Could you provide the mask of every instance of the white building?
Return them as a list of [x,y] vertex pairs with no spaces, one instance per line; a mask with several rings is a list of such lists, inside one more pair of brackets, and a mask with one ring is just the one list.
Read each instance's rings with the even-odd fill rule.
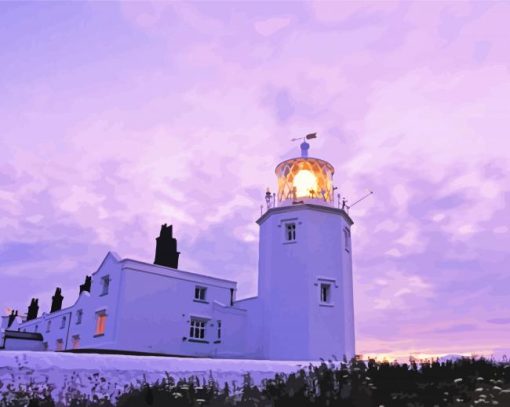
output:
[[52,311],[37,317],[37,302],[33,300],[26,317],[12,316],[3,318],[4,339],[0,343],[6,349],[20,348],[59,351],[107,352],[157,354],[202,357],[301,360],[354,357],[354,332],[351,241],[350,228],[353,222],[345,211],[334,205],[332,178],[335,169],[323,160],[308,157],[308,143],[301,144],[301,157],[287,160],[277,165],[278,194],[266,193],[267,210],[257,221],[260,227],[258,296],[239,300],[235,298],[237,282],[202,275],[178,269],[179,254],[170,226],[163,225],[157,244],[155,264],[121,258],[110,251],[98,268],[80,289],[80,295],[72,306],[61,309],[62,297],[59,288],[53,298]]

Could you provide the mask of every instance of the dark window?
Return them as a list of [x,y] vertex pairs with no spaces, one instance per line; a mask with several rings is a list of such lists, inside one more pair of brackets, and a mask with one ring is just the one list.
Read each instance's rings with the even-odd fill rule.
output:
[[102,290],[101,295],[107,295],[109,291],[110,278],[109,275],[105,275],[107,276],[102,277],[101,282],[102,280]]
[[76,324],[81,324],[83,315],[83,310],[81,309],[79,310],[77,310],[76,317]]
[[330,303],[331,301],[331,284],[321,283],[320,288],[320,301],[323,303]]
[[351,237],[350,230],[347,228],[345,228],[344,231],[345,249],[348,252],[352,251],[351,250]]
[[289,241],[295,241],[296,239],[296,224],[294,223],[286,223],[285,226],[285,232],[286,240]]
[[205,328],[206,322],[207,321],[198,319],[192,318],[190,322],[190,338],[199,339],[204,339],[205,335]]
[[221,338],[221,334],[222,324],[221,320],[218,320],[217,323],[217,339],[220,340]]
[[204,287],[196,286],[195,289],[195,299],[203,301],[207,300],[206,299],[206,290],[208,290]]

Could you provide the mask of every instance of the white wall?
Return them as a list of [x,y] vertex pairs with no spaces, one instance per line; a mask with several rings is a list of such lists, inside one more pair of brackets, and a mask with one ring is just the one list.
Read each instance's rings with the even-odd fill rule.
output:
[[35,340],[31,340],[15,338],[9,338],[9,337],[5,339],[4,347],[5,345],[5,350],[14,351],[20,350],[27,351],[43,351],[44,349],[41,341]]
[[264,357],[263,348],[262,312],[260,299],[256,297],[243,299],[235,302],[236,307],[246,310],[247,318],[246,317],[245,336],[245,352],[244,357],[248,359],[261,359]]
[[[350,218],[340,209],[314,205],[297,205],[271,209],[257,221],[260,225],[259,284],[259,295],[262,309],[264,358],[273,359],[302,359],[316,360],[321,357],[327,359],[334,355],[340,359],[345,353],[348,358],[354,355],[354,329],[352,295],[352,271],[350,254],[344,250],[343,229],[351,224]],[[332,283],[332,306],[320,306],[320,278],[329,279]],[[285,222],[294,222],[297,228],[296,232],[297,238],[295,242],[286,242],[285,237]]]
[[[20,331],[33,332],[38,332],[42,334],[48,350],[53,351],[57,350],[57,341],[62,340],[63,344],[62,350],[68,350],[73,349],[72,336],[80,336],[80,348],[107,349],[115,345],[115,332],[112,328],[112,323],[115,319],[117,303],[116,299],[120,288],[122,274],[118,256],[109,252],[96,272],[92,274],[92,283],[90,293],[86,292],[81,293],[75,303],[71,306],[52,313],[43,312],[38,318],[22,323],[18,327]],[[100,336],[95,335],[97,311],[106,310],[108,317],[105,334]],[[102,276],[110,276],[108,295],[102,295]],[[77,314],[78,309],[83,311],[81,322],[78,325]],[[48,322],[50,322],[50,326],[48,330]],[[65,316],[65,323],[62,322]]]
[[[216,356],[243,357],[245,350],[245,331],[246,311],[230,306],[231,289],[236,290],[236,282],[224,280],[127,259],[121,260],[113,253],[108,253],[96,272],[92,274],[91,293],[83,292],[72,306],[53,313],[44,313],[37,319],[22,323],[19,317],[12,327],[21,331],[42,333],[48,350],[57,350],[57,340],[63,340],[62,350],[73,350],[73,337],[79,336],[79,349],[118,350],[191,356]],[[189,341],[190,317],[207,319],[205,343]],[[107,316],[105,333],[101,335],[96,335],[97,312],[105,312]],[[206,301],[198,301],[194,299],[196,286],[207,287]],[[107,275],[110,281],[107,294],[103,294],[103,279]],[[222,324],[221,339],[217,340],[219,320]],[[80,309],[83,313],[79,324],[77,314]],[[50,330],[46,329],[50,320]]]
[[[119,313],[116,349],[132,351],[192,356],[213,356],[227,353],[233,356],[242,354],[243,341],[235,338],[236,331],[240,338],[244,338],[244,322],[247,312],[230,307],[230,289],[236,289],[235,282],[210,277],[159,266],[155,266],[133,261],[125,261],[123,265],[124,281],[119,299]],[[190,337],[190,321],[192,317],[207,320],[204,340],[199,342]],[[205,301],[195,300],[195,286],[207,288]],[[222,321],[222,335],[221,342],[217,342],[217,320]]]

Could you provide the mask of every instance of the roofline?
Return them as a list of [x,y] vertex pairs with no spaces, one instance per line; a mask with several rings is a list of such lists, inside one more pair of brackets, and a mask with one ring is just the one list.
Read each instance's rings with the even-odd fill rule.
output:
[[304,204],[300,204],[289,206],[283,206],[271,208],[266,211],[260,218],[256,220],[256,223],[260,225],[270,216],[277,213],[284,212],[289,212],[296,211],[301,209],[305,209],[318,210],[316,211],[331,213],[342,216],[347,223],[351,226],[355,223],[353,221],[350,217],[345,210],[338,208],[314,204],[306,203]]
[[53,312],[44,312],[39,315],[33,319],[24,321],[19,324],[19,327],[22,328],[27,327],[51,320],[56,318],[72,314],[74,310],[73,309],[76,305],[77,301],[69,306]]
[[274,172],[277,174],[277,170],[279,166],[289,161],[297,160],[300,159],[311,160],[315,160],[320,161],[326,164],[331,167],[332,173],[333,176],[335,172],[335,169],[333,165],[327,161],[323,159],[315,157],[307,157],[297,156],[299,157],[290,158],[283,161],[278,164],[275,168]]
[[236,303],[249,300],[257,299],[258,297],[258,295],[250,297],[247,298],[244,298],[239,300],[235,300],[234,303]]
[[141,261],[127,258],[125,258],[120,261],[120,263],[124,263],[131,262],[141,264],[147,266],[154,267],[166,270],[170,270],[175,272],[182,273],[186,274],[190,276],[196,276],[217,281],[233,284],[237,287],[237,283],[236,281],[219,278],[211,276],[183,270],[164,266],[160,265]]
[[4,339],[12,339],[31,340],[35,340],[42,341],[44,336],[40,333],[25,332],[9,330],[5,330],[4,333]]

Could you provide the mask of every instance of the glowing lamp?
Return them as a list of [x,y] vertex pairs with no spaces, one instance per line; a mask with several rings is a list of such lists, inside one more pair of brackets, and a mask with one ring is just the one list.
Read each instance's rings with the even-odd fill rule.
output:
[[277,196],[279,204],[292,205],[297,201],[303,201],[312,202],[318,204],[331,205],[333,202],[333,188],[332,183],[333,179],[334,169],[328,162],[320,159],[308,157],[300,157],[283,161],[276,167],[275,172],[278,178],[278,189]]
[[308,197],[314,195],[317,191],[317,181],[316,177],[312,171],[308,170],[300,170],[294,178],[293,184],[296,189],[296,198],[303,197]]

